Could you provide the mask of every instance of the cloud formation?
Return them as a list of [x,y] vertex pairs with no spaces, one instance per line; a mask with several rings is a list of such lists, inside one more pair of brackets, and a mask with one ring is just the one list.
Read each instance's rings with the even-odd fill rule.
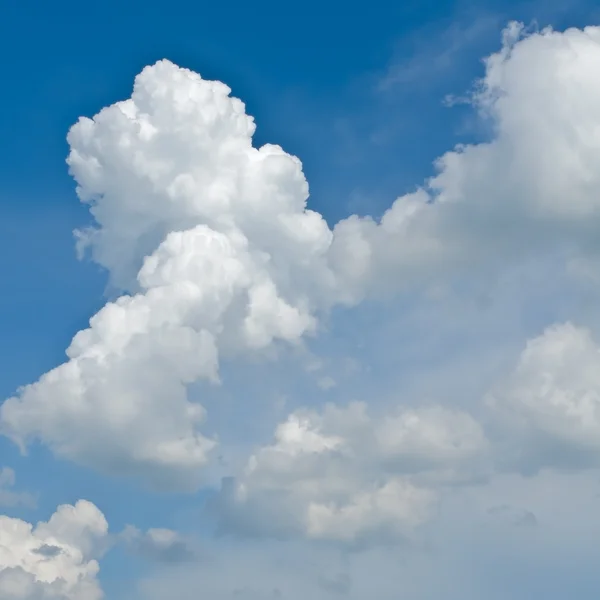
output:
[[[126,475],[165,490],[196,490],[219,439],[207,429],[205,408],[186,391],[191,383],[203,381],[202,395],[221,382],[221,362],[260,356],[318,334],[322,316],[335,308],[406,291],[417,293],[458,281],[460,277],[489,278],[547,252],[562,263],[596,260],[600,178],[600,87],[595,73],[600,60],[600,27],[525,35],[516,23],[505,30],[502,49],[487,59],[485,73],[471,100],[495,131],[488,142],[454,148],[436,162],[436,175],[415,191],[396,200],[380,220],[354,215],[330,227],[320,215],[307,207],[308,187],[299,161],[274,144],[253,148],[254,122],[227,87],[162,60],[137,76],[131,98],[105,108],[92,119],[83,118],[69,131],[69,164],[81,201],[89,205],[95,226],[79,233],[80,246],[108,271],[113,286],[124,294],[101,309],[67,349],[68,360],[7,400],[0,409],[0,430],[25,448],[33,440],[41,440],[58,456],[107,473]],[[483,480],[496,471],[523,471],[566,466],[597,466],[597,345],[583,329],[566,325],[549,329],[525,348],[515,372],[490,392],[493,406],[486,423],[448,406],[446,397],[430,408],[399,406],[389,414],[359,403],[293,411],[276,429],[274,442],[256,448],[241,472],[224,482],[216,507],[225,532],[365,544],[403,539],[430,518],[442,490]],[[168,555],[176,541],[157,531],[132,537],[139,550]]]
[[435,508],[435,487],[467,482],[481,478],[486,468],[487,441],[481,427],[469,415],[435,406],[421,409],[400,409],[395,413],[379,418],[370,417],[365,403],[355,403],[345,407],[327,406],[322,413],[314,411],[298,411],[277,427],[274,444],[259,449],[249,460],[240,480],[226,480],[222,489],[219,508],[224,529],[249,534],[264,534],[280,537],[297,535],[354,544],[388,541],[392,542],[409,537],[417,526],[428,520]]
[[41,438],[59,455],[108,472],[119,471],[159,486],[194,488],[199,484],[199,472],[215,442],[198,431],[205,414],[201,405],[187,401],[186,385],[199,379],[218,382],[219,357],[253,354],[279,341],[294,343],[316,328],[316,308],[327,305],[338,286],[324,258],[331,241],[331,232],[320,215],[305,208],[308,189],[299,161],[276,146],[252,147],[253,121],[223,83],[202,80],[199,76],[163,60],[139,74],[131,99],[103,110],[93,119],[82,119],[69,133],[71,171],[78,182],[79,198],[88,203],[98,226],[80,235],[97,262],[108,269],[115,285],[132,293],[106,305],[90,322],[90,328],[77,334],[67,351],[69,360],[3,403],[1,417],[4,432],[23,445],[30,438]]
[[0,515],[0,596],[7,600],[100,600],[103,596],[97,578],[99,567],[97,560],[101,554],[108,532],[108,525],[104,516],[92,503],[80,499],[75,505],[61,505],[47,522],[41,522],[34,526],[21,520]]
[[36,505],[35,499],[30,493],[15,491],[14,488],[16,482],[16,478],[14,470],[8,467],[2,467],[0,470],[0,507],[24,506],[32,508]]
[[144,558],[161,563],[178,564],[192,561],[196,556],[196,552],[192,544],[177,532],[169,529],[159,528],[152,528],[144,532],[132,526],[128,526],[120,535],[120,539],[128,550]]
[[488,396],[487,401],[498,417],[506,437],[503,461],[517,460],[516,467],[528,471],[549,467],[580,469],[600,466],[600,348],[588,329],[568,323],[551,326],[538,337],[529,341],[520,356],[514,372]]

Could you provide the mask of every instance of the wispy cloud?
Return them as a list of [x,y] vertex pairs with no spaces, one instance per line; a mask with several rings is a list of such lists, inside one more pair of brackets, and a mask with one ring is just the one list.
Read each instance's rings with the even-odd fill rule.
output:
[[29,508],[34,508],[36,505],[36,500],[33,495],[25,492],[19,492],[14,490],[16,479],[14,471],[10,468],[4,467],[0,469],[0,507],[8,507],[23,506]]
[[502,22],[498,15],[489,13],[480,15],[468,20],[464,19],[455,20],[440,31],[439,25],[425,27],[398,44],[397,49],[382,76],[377,79],[376,88],[379,92],[388,92],[402,85],[419,85],[436,80],[445,72],[452,72],[460,66],[463,55],[473,46],[490,36],[496,41]]

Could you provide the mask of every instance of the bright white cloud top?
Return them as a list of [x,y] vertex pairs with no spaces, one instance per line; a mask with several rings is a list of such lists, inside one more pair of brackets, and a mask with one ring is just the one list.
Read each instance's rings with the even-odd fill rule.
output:
[[73,506],[67,505],[60,506],[47,522],[38,523],[35,527],[21,520],[0,516],[0,596],[8,600],[100,600],[103,596],[97,580],[99,568],[97,560],[102,554],[103,542],[108,534],[108,525],[102,513],[92,503],[81,500]]
[[[200,381],[221,384],[221,364],[302,343],[307,336],[318,336],[323,317],[336,308],[351,309],[364,301],[439,288],[459,277],[493,277],[545,254],[578,277],[592,272],[597,262],[597,236],[600,220],[600,27],[526,35],[515,23],[505,30],[502,49],[487,59],[485,73],[471,100],[495,131],[489,142],[455,148],[436,161],[437,173],[414,193],[398,198],[380,220],[353,215],[330,228],[322,216],[307,206],[308,188],[300,161],[276,145],[252,146],[255,123],[227,86],[161,60],[138,75],[131,98],[103,109],[93,119],[83,118],[69,132],[69,164],[81,201],[88,204],[96,225],[79,233],[80,250],[88,249],[123,295],[105,305],[75,337],[67,350],[68,360],[10,398],[0,408],[0,430],[24,448],[39,439],[58,456],[102,472],[133,477],[144,484],[174,490],[198,490],[206,467],[217,454],[218,438],[206,433],[207,411],[199,400],[188,396],[188,385]],[[473,415],[441,398],[426,407],[401,401],[385,410],[360,402],[294,410],[275,430],[274,438],[253,450],[241,469],[224,482],[215,506],[223,530],[245,535],[320,540],[369,546],[405,539],[435,515],[440,501],[454,488],[469,486],[512,473],[535,473],[541,468],[586,469],[600,464],[600,351],[588,324],[556,324],[526,344],[511,373],[498,372],[497,383]],[[43,586],[42,598],[100,598],[88,537],[106,535],[106,522],[92,505],[80,502],[75,508],[61,508],[48,524],[33,529],[23,522],[5,519],[0,530],[0,589],[12,599],[33,598],[33,586]],[[178,539],[159,530],[144,535],[130,531],[130,544],[168,553]],[[51,557],[39,552],[44,547],[60,549]]]

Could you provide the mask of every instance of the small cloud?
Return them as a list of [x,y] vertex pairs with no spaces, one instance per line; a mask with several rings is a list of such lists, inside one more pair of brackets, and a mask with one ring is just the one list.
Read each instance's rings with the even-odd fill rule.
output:
[[308,359],[305,364],[305,369],[307,373],[313,373],[321,370],[324,366],[323,360],[315,356],[310,355]]
[[527,527],[529,528],[538,526],[538,521],[534,513],[525,509],[517,509],[505,504],[492,507],[489,508],[487,512],[491,516],[508,520],[513,526],[520,527]]
[[325,376],[318,379],[317,384],[319,388],[325,391],[329,390],[335,387],[336,387],[336,382],[332,377],[328,376]]
[[[108,538],[108,524],[103,514],[95,505],[85,500],[79,500],[73,505],[60,505],[49,519],[35,524],[3,515],[0,521],[0,544],[2,556],[0,562],[0,599],[5,600],[76,600],[96,600],[103,597],[97,577],[102,541]],[[4,472],[2,478],[6,484],[7,477]]]
[[35,508],[36,504],[36,500],[33,495],[25,492],[17,492],[12,489],[15,485],[16,481],[16,477],[13,469],[5,467],[0,470],[0,506],[7,507],[11,507],[22,506],[28,508]]
[[14,486],[16,479],[15,474],[13,469],[7,467],[3,467],[5,468],[0,469],[0,487],[10,487]]
[[335,575],[320,575],[318,579],[318,585],[326,592],[339,595],[346,595],[349,593],[351,586],[351,579],[349,574],[345,573],[339,573]]
[[525,510],[519,515],[515,519],[514,523],[518,526],[529,527],[533,527],[537,526],[538,522],[536,516],[530,511]]
[[438,77],[440,73],[454,69],[464,51],[483,39],[487,35],[499,27],[499,20],[497,16],[488,14],[476,16],[467,24],[459,22],[453,22],[444,31],[439,32],[423,30],[419,31],[411,45],[413,49],[408,55],[399,52],[377,84],[377,91],[385,93],[400,85],[415,84],[419,82],[428,81]]
[[167,529],[149,529],[145,533],[132,526],[128,526],[120,535],[121,539],[125,544],[128,550],[136,554],[152,561],[172,564],[178,564],[193,561],[196,557],[196,553],[189,542],[182,537],[177,532]]

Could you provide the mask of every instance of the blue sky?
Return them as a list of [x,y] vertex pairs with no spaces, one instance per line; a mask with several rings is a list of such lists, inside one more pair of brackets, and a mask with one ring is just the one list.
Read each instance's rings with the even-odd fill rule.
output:
[[[488,488],[474,487],[468,501],[489,511],[497,481],[526,471],[530,463],[551,470],[537,483],[509,480],[506,494],[516,502],[505,511],[531,510],[539,522],[556,517],[555,507],[536,501],[564,482],[557,473],[566,460],[585,465],[573,470],[575,494],[590,495],[598,465],[588,423],[577,446],[576,433],[545,429],[544,407],[526,417],[540,428],[523,442],[523,429],[486,414],[483,399],[491,394],[512,407],[530,397],[520,390],[538,383],[538,369],[555,378],[560,397],[598,399],[593,340],[598,331],[594,205],[583,218],[543,205],[551,216],[535,217],[536,186],[553,168],[526,162],[538,150],[527,142],[540,132],[572,126],[558,102],[541,127],[521,134],[510,125],[520,117],[518,99],[534,97],[518,75],[496,85],[514,104],[447,104],[447,96],[465,97],[480,77],[494,84],[481,59],[501,49],[501,31],[513,20],[537,29],[550,25],[559,31],[598,23],[594,3],[514,2],[373,2],[342,5],[265,3],[107,2],[101,4],[8,2],[0,26],[0,51],[5,56],[0,111],[0,271],[5,284],[0,299],[0,397],[5,400],[63,362],[71,340],[108,301],[140,289],[109,287],[114,264],[95,255],[77,260],[73,231],[93,223],[87,206],[80,202],[65,160],[72,150],[94,153],[82,138],[68,144],[67,131],[78,121],[131,96],[134,79],[146,66],[165,58],[208,79],[226,82],[256,121],[255,148],[271,142],[300,158],[310,189],[309,208],[321,214],[330,228],[354,213],[379,219],[398,197],[412,193],[436,172],[432,162],[461,143],[481,149],[486,142],[509,139],[531,177],[512,171],[516,188],[504,187],[502,143],[491,168],[458,152],[460,167],[442,167],[441,195],[490,197],[490,213],[452,213],[423,222],[404,247],[404,229],[380,242],[370,239],[372,261],[363,280],[343,279],[360,262],[337,263],[351,251],[345,244],[326,264],[340,276],[334,292],[296,264],[294,246],[265,246],[274,258],[272,277],[287,302],[322,323],[319,335],[288,334],[283,324],[265,349],[226,339],[219,348],[221,388],[193,376],[188,397],[201,400],[209,415],[206,434],[220,440],[204,480],[190,492],[161,482],[162,492],[151,491],[154,465],[140,465],[128,454],[138,472],[122,476],[84,443],[87,427],[114,448],[126,447],[103,431],[103,415],[72,432],[78,451],[60,453],[49,424],[63,423],[63,415],[48,410],[28,433],[28,403],[12,430],[34,438],[24,456],[10,439],[0,436],[0,466],[15,470],[15,489],[37,497],[35,508],[19,500],[0,507],[1,513],[33,523],[47,520],[59,505],[86,498],[109,520],[113,548],[102,558],[99,579],[107,598],[167,598],[174,578],[183,599],[198,590],[194,563],[215,565],[215,573],[237,570],[239,598],[265,598],[249,572],[268,580],[279,552],[283,563],[268,596],[294,599],[283,574],[313,551],[296,524],[288,526],[284,517],[309,501],[299,493],[283,508],[251,478],[245,483],[256,494],[245,509],[232,509],[218,483],[221,475],[242,478],[248,457],[254,452],[273,486],[269,449],[275,428],[301,410],[316,410],[315,436],[327,433],[355,449],[368,442],[326,413],[325,404],[365,400],[374,423],[398,403],[451,405],[481,422],[494,459],[493,474],[466,474],[453,464],[453,478],[490,477]],[[449,522],[429,522],[415,546],[438,544],[449,579],[450,563],[470,581],[462,597],[472,598],[494,586],[504,589],[489,598],[514,598],[514,590],[485,577],[486,561],[495,559],[524,580],[523,586],[552,598],[564,597],[550,559],[523,566],[507,551],[515,541],[468,514],[453,495],[448,513],[476,531],[465,543],[465,556],[478,556],[480,545],[492,549],[472,571],[445,550],[455,534]],[[357,598],[373,584],[386,600],[394,590],[393,565],[380,557],[381,528],[357,530],[355,543],[364,548],[364,561],[343,547],[348,540],[333,526],[313,550],[330,572],[315,575],[319,593]],[[580,524],[565,522],[577,565],[562,564],[565,591],[579,580],[578,598],[591,598],[597,581]],[[415,569],[414,597],[437,597],[426,576],[439,563],[428,563],[419,552],[406,556],[405,530],[398,555]],[[193,561],[170,561],[169,554],[146,530],[167,527],[194,549]],[[552,362],[545,353],[528,355],[523,349],[534,338],[572,350],[575,359]],[[119,227],[132,215],[116,209],[105,224],[108,251],[123,241]],[[515,466],[504,452],[507,427],[523,444],[523,463]],[[579,53],[583,67],[572,69],[580,97],[597,92],[582,73],[597,57],[584,64],[586,48]],[[591,176],[572,193],[585,207],[593,205],[595,179]],[[120,170],[102,189],[134,193]],[[444,244],[443,258],[419,254],[430,236]],[[232,591],[210,578],[207,600],[231,597]],[[531,68],[554,74],[550,47]],[[535,534],[551,546],[563,532],[560,525]],[[96,600],[78,590],[42,598]],[[96,148],[110,148],[110,129],[98,130]],[[579,330],[560,329],[555,340],[546,328],[572,321]],[[470,419],[453,423],[475,442]],[[124,249],[136,254],[134,221]],[[85,188],[89,171],[75,165],[75,177]],[[131,542],[121,531],[130,524],[142,532]],[[106,401],[119,403],[119,388],[107,387]],[[333,571],[356,573],[349,588]],[[411,466],[409,484],[421,485],[421,472]],[[572,130],[593,129],[595,113]],[[558,180],[538,194],[543,200],[562,184]],[[332,465],[319,467],[313,481],[336,470]],[[38,400],[48,406],[57,399],[42,390]],[[277,492],[285,496],[300,480],[292,479]],[[584,368],[572,393],[564,386]],[[586,519],[598,516],[585,496]],[[252,241],[252,223],[239,228]],[[367,580],[372,564],[377,564],[376,581]],[[214,224],[212,215],[189,224]],[[539,152],[555,143],[549,136]],[[150,434],[161,428],[148,420]],[[524,111],[523,124],[536,120]],[[487,173],[487,189],[477,176]],[[213,539],[216,528],[228,534]]]

